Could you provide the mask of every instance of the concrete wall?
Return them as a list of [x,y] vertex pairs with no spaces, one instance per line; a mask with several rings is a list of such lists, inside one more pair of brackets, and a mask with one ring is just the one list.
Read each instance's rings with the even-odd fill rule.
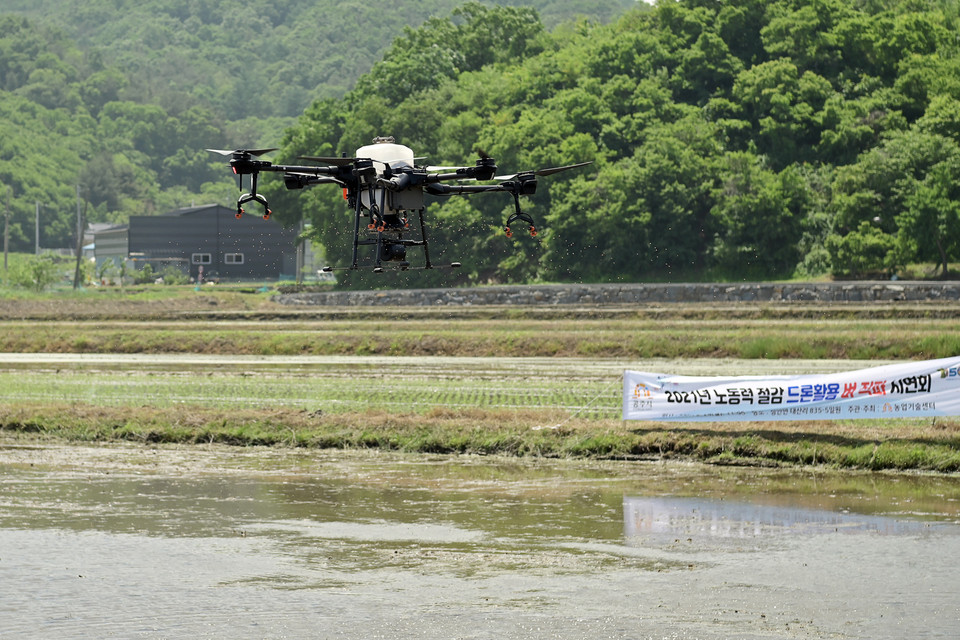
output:
[[418,289],[371,291],[337,291],[313,293],[282,293],[275,297],[279,303],[290,305],[341,306],[434,306],[457,305],[613,305],[712,302],[851,302],[855,303],[881,301],[960,301],[960,282],[923,282],[878,281],[872,282],[700,284],[619,284],[498,286],[444,289]]

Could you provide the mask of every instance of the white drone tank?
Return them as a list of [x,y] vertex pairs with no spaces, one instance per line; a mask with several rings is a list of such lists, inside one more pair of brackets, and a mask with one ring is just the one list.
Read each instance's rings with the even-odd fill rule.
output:
[[380,163],[391,165],[400,161],[410,167],[414,166],[414,152],[408,147],[394,143],[393,138],[383,138],[373,144],[358,148],[355,154],[355,158],[364,158],[373,160]]
[[[396,144],[393,137],[383,137],[375,139],[373,144],[361,147],[356,150],[355,158],[373,160],[378,174],[382,174],[385,167],[380,165],[387,165],[395,168],[399,165],[413,168],[415,160],[413,150],[405,145]],[[422,208],[422,192],[415,194],[418,198],[408,202],[409,196],[405,194],[392,194],[381,188],[374,188],[373,193],[374,204],[382,213],[399,213],[404,210]],[[361,205],[366,208],[371,209],[370,194],[367,190],[363,190],[360,195]]]

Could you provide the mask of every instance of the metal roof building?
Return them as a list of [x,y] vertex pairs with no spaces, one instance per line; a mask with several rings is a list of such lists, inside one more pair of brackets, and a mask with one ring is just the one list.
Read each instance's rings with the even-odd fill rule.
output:
[[[284,228],[274,220],[264,220],[260,217],[246,216],[237,220],[234,209],[215,204],[181,209],[161,216],[131,216],[127,233],[127,249],[129,258],[135,260],[138,269],[147,262],[158,272],[172,263],[196,280],[202,271],[204,280],[270,280],[285,277],[294,278],[297,271],[296,230]],[[115,243],[120,240],[113,236],[109,242]]]

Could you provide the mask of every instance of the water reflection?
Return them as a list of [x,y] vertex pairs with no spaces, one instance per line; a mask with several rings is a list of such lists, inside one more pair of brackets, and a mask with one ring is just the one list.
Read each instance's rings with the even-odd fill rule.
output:
[[869,532],[884,535],[913,535],[927,531],[934,525],[927,522],[828,510],[780,506],[720,500],[706,500],[695,498],[660,498],[626,497],[624,503],[625,534],[628,539],[645,538],[674,538],[678,536],[702,536],[740,539],[788,535],[814,535],[828,533],[860,533]]
[[679,633],[701,638],[774,637],[772,625],[793,624],[792,637],[844,636],[883,637],[891,618],[946,634],[960,627],[954,584],[960,565],[960,479],[953,477],[799,472],[642,463],[589,463],[262,449],[99,447],[16,447],[0,447],[0,637],[102,637],[105,629],[121,637],[430,637],[668,637]]

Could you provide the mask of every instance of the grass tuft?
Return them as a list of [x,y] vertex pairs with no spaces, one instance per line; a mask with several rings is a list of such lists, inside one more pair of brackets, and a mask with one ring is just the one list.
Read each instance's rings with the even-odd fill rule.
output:
[[224,411],[201,407],[185,408],[172,417],[169,411],[147,407],[101,407],[89,405],[0,405],[0,432],[10,437],[88,442],[119,440],[172,444],[216,443],[234,446],[254,446],[392,450],[436,454],[459,454],[562,458],[623,459],[685,459],[717,464],[804,466],[810,465],[873,470],[919,470],[946,473],[960,472],[960,444],[957,437],[960,424],[948,420],[932,426],[926,421],[899,421],[894,425],[815,423],[752,425],[756,431],[742,432],[732,423],[705,424],[692,428],[651,425],[643,431],[613,420],[571,420],[562,428],[543,428],[539,426],[556,417],[555,412],[437,409],[425,414],[374,411],[321,415],[290,409],[257,409]]

